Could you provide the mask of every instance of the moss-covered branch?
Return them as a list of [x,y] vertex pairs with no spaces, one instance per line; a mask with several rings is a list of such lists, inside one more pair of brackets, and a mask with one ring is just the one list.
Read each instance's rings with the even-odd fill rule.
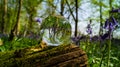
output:
[[[7,54],[5,53],[0,56],[1,60],[0,58],[0,63],[1,67],[38,67],[36,66],[42,67],[55,66],[59,67],[62,63],[63,67],[67,65],[71,64],[71,62],[74,62],[73,66],[76,63],[80,66],[82,62],[83,67],[84,66],[88,64],[86,64],[87,62],[87,57],[84,51],[83,51],[78,47],[74,45],[68,44],[70,45],[61,45],[57,47],[47,47],[42,50],[36,51],[31,51],[31,48],[22,49],[14,51],[11,52]],[[10,55],[6,58],[3,58],[1,57],[5,55]],[[79,61],[79,62],[76,61],[80,60]]]

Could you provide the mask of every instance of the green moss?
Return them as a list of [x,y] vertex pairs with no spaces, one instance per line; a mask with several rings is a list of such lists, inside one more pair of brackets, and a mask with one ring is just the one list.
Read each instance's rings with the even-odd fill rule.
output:
[[71,51],[69,47],[69,43],[68,45],[62,45],[55,47],[51,46],[47,47],[46,48],[36,52],[34,51],[30,51],[31,48],[27,48],[15,50],[14,51],[2,52],[0,54],[0,65],[3,65],[1,67],[11,66],[9,67],[13,66],[11,67],[16,66],[14,67],[18,66],[16,67],[25,66],[27,67],[35,64],[39,62],[40,64],[44,64],[44,63],[46,60],[58,55],[63,54],[67,52]]

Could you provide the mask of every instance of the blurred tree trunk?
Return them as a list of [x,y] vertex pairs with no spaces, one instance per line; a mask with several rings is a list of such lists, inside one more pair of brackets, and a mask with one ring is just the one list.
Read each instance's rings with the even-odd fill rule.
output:
[[38,16],[37,13],[38,8],[36,7],[40,6],[40,4],[44,1],[42,0],[24,0],[23,5],[23,9],[24,7],[26,11],[28,16],[28,20],[25,28],[26,28],[24,32],[24,36],[25,36],[31,32],[33,32],[33,27],[34,29],[33,25],[34,27],[33,23],[34,25],[33,21],[34,23],[34,17]]
[[[102,3],[101,5],[102,1],[103,0],[99,0],[100,6],[99,5],[100,11],[99,9],[100,17],[100,28],[99,35],[102,35],[103,33],[103,31],[102,26],[103,26],[102,19],[103,21],[102,16]],[[101,67],[102,63],[102,59],[101,59],[100,63],[100,67]],[[99,44],[101,47],[101,43],[102,43],[100,39]],[[101,55],[102,57],[101,58],[103,58],[103,54]]]
[[77,32],[78,20],[78,0],[75,0],[76,13],[76,18],[75,15],[73,13],[72,8],[71,10],[70,5],[67,0],[66,1],[66,3],[69,9],[70,13],[72,16],[75,22],[75,29],[74,36],[76,37],[77,36]]
[[99,10],[100,14],[100,28],[99,35],[101,35],[103,33],[102,28],[103,24],[102,23],[103,18],[102,20],[102,4],[101,6],[102,0],[99,0],[100,6],[99,5],[100,9],[100,12]]
[[28,22],[27,21],[28,25],[26,29],[26,33],[25,36],[31,32],[34,32],[32,30],[34,25],[33,24],[34,19],[33,21],[33,19],[37,13],[37,9],[35,7],[37,6],[30,6],[32,5],[31,1],[28,6],[30,7],[25,7],[27,11],[28,15],[29,13]]
[[4,33],[4,25],[6,21],[7,11],[7,0],[3,0],[3,6],[4,4],[3,9],[3,13],[1,26],[1,32]]
[[61,0],[61,12],[60,13],[63,17],[64,15],[63,16],[64,11],[64,7],[65,5],[64,4],[64,0]]
[[77,35],[77,31],[78,23],[78,0],[75,0],[76,13],[75,26],[75,34],[74,32],[76,38]]
[[22,0],[19,0],[19,9],[18,10],[16,23],[15,28],[15,34],[17,35],[19,31],[18,30],[19,23],[21,10],[22,2]]
[[18,6],[19,4],[18,9],[16,20],[15,26],[13,28],[10,33],[10,38],[8,39],[12,40],[15,35],[17,35],[18,29],[17,31],[19,22],[21,9],[22,4],[22,0],[19,0],[19,2]]
[[56,6],[54,4],[54,0],[48,0],[48,3],[47,3],[49,7],[48,9],[50,13],[48,14],[53,15],[55,14]]
[[112,8],[112,2],[115,0],[109,0],[109,5],[111,11]]
[[28,8],[29,13],[28,11],[29,15],[28,26],[28,30],[30,31],[33,27],[33,19],[36,13],[37,13],[37,9],[36,11],[35,6],[32,6],[29,10]]
[[0,13],[0,32],[2,32],[2,21],[3,17],[2,19],[3,15],[3,12],[2,14],[3,10],[3,3],[2,2],[4,1],[1,0],[0,3],[1,1],[0,6],[0,10],[1,8]]
[[[108,50],[108,56],[107,63],[107,67],[111,66],[110,65],[110,60],[111,52],[110,54],[111,46],[111,40],[112,38],[111,37],[112,33],[109,29],[108,34],[109,32],[109,37]],[[110,12],[112,9],[112,4],[113,0],[109,0],[109,8],[110,6],[109,14],[109,18],[110,18],[112,14],[110,14]],[[109,20],[110,22],[110,19]]]

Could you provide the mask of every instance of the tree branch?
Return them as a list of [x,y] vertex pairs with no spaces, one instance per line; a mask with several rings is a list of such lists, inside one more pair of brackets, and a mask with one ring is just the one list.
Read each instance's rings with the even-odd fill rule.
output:
[[76,20],[76,19],[71,8],[70,9],[70,5],[67,0],[66,1],[66,3],[72,16],[74,20],[75,22]]

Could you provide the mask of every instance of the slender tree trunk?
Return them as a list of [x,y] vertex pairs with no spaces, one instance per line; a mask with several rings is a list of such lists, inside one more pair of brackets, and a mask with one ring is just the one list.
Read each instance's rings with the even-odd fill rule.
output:
[[[101,4],[100,6],[100,29],[99,34],[100,36],[103,32],[101,27],[103,26],[102,21],[102,6]],[[100,1],[100,5],[102,2],[102,0],[98,0]]]
[[64,7],[64,0],[61,0],[61,11],[60,13],[63,17]]
[[[99,0],[100,6],[99,5],[100,9],[100,28],[99,35],[102,35],[103,33],[103,32],[102,25],[103,27],[102,20],[102,4],[101,6],[102,0]],[[101,67],[103,58],[103,53],[101,53],[102,55],[101,54],[102,58],[101,56],[100,67]],[[99,42],[99,46],[101,47],[101,39]]]
[[[37,6],[29,6],[31,7],[26,7],[26,10],[29,12],[27,12],[29,15],[28,21],[27,30],[26,34],[30,33],[32,30],[31,30],[33,27],[33,22],[34,20],[33,19],[36,14],[37,10],[34,8]],[[31,3],[28,5],[33,5]],[[26,36],[26,35],[25,34],[25,36]]]
[[7,11],[7,0],[3,0],[4,5],[3,10],[3,14],[2,19],[3,17],[1,27],[1,32],[4,33],[4,26],[6,21]]
[[[108,58],[107,63],[107,67],[109,67],[110,63],[110,58],[111,52],[110,54],[111,46],[111,35],[112,33],[109,29],[108,34],[109,32],[109,37],[108,50]],[[109,0],[109,4],[110,10],[109,11],[113,10],[112,9],[112,1],[114,0]],[[109,19],[111,16],[110,11],[109,13]],[[110,22],[110,19],[109,20]]]
[[112,8],[112,4],[113,0],[109,0],[109,5],[111,11]]
[[14,32],[17,33],[18,26],[20,17],[21,8],[22,4],[22,0],[19,0],[19,5],[17,15],[16,21],[15,25],[11,31],[10,36],[10,40],[12,40],[15,35]]
[[1,1],[0,7],[1,11],[0,9],[1,14],[0,12],[1,16],[0,14],[0,32],[2,32],[2,22],[3,18],[1,17],[3,17],[2,13],[3,11],[3,7],[1,6],[3,6],[2,2],[4,1],[1,0],[0,3]]
[[70,9],[70,5],[67,0],[66,1],[66,3],[72,16],[75,22],[75,29],[74,36],[76,37],[77,36],[77,32],[78,22],[78,0],[75,0],[76,13],[76,17],[75,17],[71,8]]
[[77,32],[78,22],[78,0],[75,0],[76,11],[76,15],[75,26],[75,38],[77,36]]
[[[31,30],[29,29],[33,28],[33,22],[32,24],[33,20],[33,13],[31,11],[29,18],[29,22],[28,20],[29,25],[28,28],[29,26],[28,30]],[[33,9],[34,9],[34,8],[33,7]]]
[[20,17],[21,8],[22,4],[22,0],[19,0],[19,9],[18,10],[16,23],[15,29],[15,33],[18,34],[18,29]]

